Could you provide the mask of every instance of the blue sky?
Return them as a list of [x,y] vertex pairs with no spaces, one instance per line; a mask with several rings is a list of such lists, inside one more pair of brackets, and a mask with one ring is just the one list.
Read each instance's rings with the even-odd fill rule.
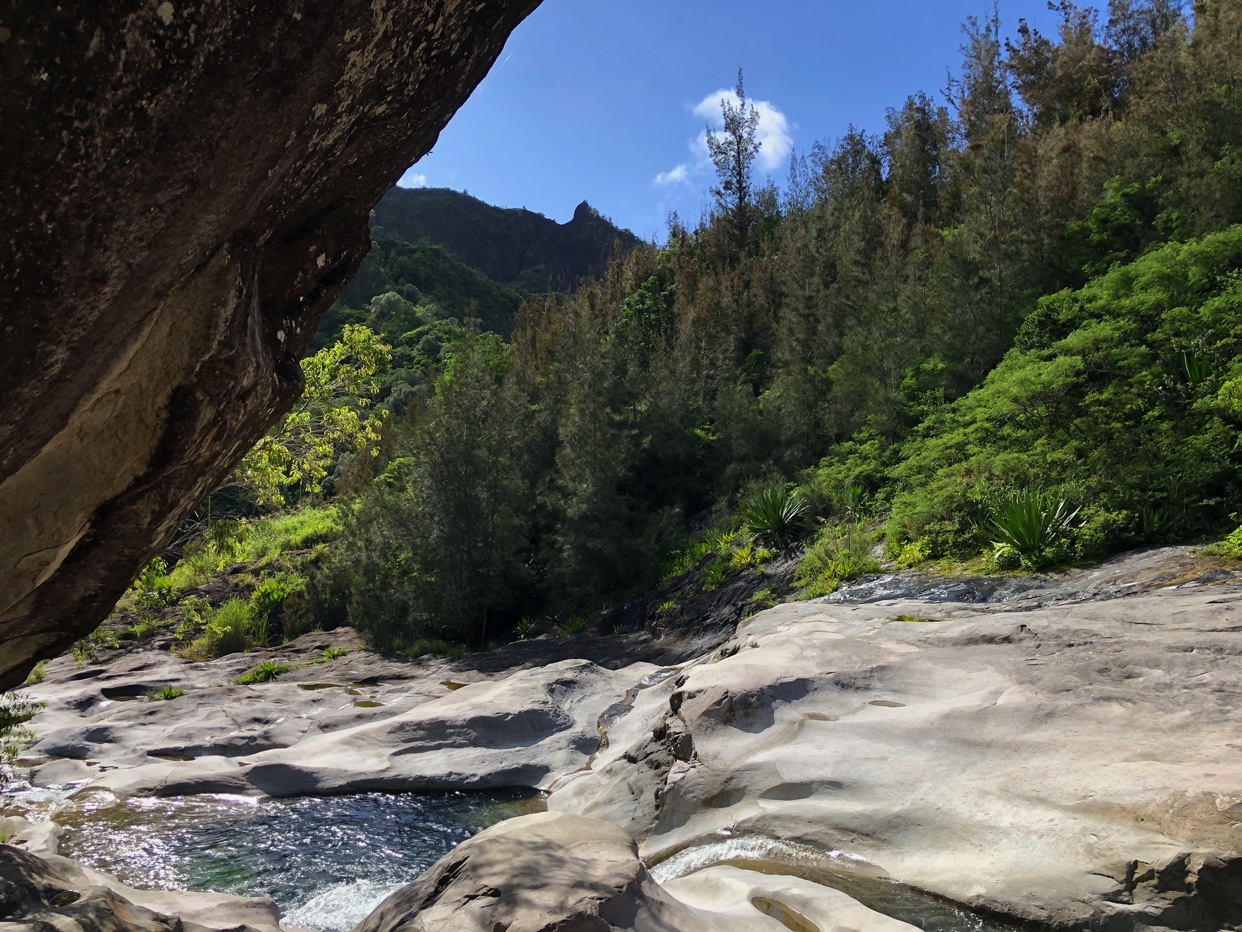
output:
[[[919,90],[938,95],[960,60],[961,25],[968,14],[985,15],[985,0],[764,0],[546,0],[512,36],[492,71],[446,128],[434,150],[405,174],[402,184],[455,188],[502,207],[526,207],[563,222],[582,199],[645,239],[663,239],[668,213],[675,208],[688,223],[697,220],[713,179],[700,142],[709,118],[718,115],[715,93],[734,86],[738,66],[744,69],[748,98],[764,104],[762,163],[773,165],[778,184],[786,178],[790,146],[803,153],[817,141],[835,140],[852,124],[872,132],[883,130],[885,112]],[[1056,30],[1045,0],[1001,0],[1002,33],[1012,36],[1021,17],[1047,32]]]

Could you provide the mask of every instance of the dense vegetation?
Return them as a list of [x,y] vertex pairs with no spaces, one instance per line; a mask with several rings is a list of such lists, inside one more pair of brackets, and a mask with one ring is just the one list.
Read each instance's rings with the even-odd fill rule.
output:
[[457,259],[494,280],[529,294],[572,289],[581,278],[601,276],[618,245],[624,252],[640,242],[632,233],[619,229],[584,202],[578,205],[572,218],[563,225],[530,210],[493,207],[463,192],[433,188],[408,189],[395,188],[378,203],[374,211],[372,228],[374,239],[396,238],[411,243],[433,242],[442,246]]
[[[712,208],[694,230],[673,216],[666,245],[616,254],[602,275],[571,292],[526,296],[483,275],[446,249],[398,240],[383,223],[368,267],[324,324],[325,355],[304,364],[323,390],[303,411],[305,437],[285,424],[250,459],[237,484],[298,509],[334,495],[331,531],[300,557],[260,564],[245,597],[210,609],[186,634],[203,653],[269,636],[267,618],[289,635],[313,624],[351,623],[384,647],[476,643],[537,631],[545,618],[579,631],[585,618],[692,570],[703,593],[792,546],[803,555],[793,581],[809,596],[876,568],[874,544],[904,567],[942,559],[1007,570],[1089,561],[1135,545],[1218,537],[1237,527],[1242,371],[1242,8],[1205,0],[1188,13],[1175,0],[1113,0],[1104,14],[1063,1],[1057,36],[1022,27],[1005,42],[993,21],[967,21],[962,63],[941,104],[919,93],[891,111],[882,134],[855,131],[794,158],[784,188],[755,183],[755,125],[741,82],[712,155],[719,177]],[[228,564],[230,532],[217,530],[191,547],[189,562]],[[752,595],[757,608],[779,598],[769,587]]]

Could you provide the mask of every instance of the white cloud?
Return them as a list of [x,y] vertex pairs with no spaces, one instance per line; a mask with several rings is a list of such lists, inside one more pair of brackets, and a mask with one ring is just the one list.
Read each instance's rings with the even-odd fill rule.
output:
[[671,170],[657,174],[655,181],[657,185],[669,185],[683,183],[688,179],[690,171],[689,166],[685,163],[681,163]]
[[[793,146],[790,123],[786,116],[768,101],[748,100],[758,114],[757,140],[760,145],[757,162],[763,170],[770,172],[782,167],[789,159]],[[740,103],[735,90],[721,89],[703,99],[693,110],[695,115],[709,122],[709,126],[719,133],[723,128],[722,101],[727,101],[735,107]],[[697,138],[702,151],[706,152],[706,132]]]
[[427,186],[427,178],[426,174],[422,173],[407,172],[401,179],[399,183],[401,187],[410,188],[418,188]]

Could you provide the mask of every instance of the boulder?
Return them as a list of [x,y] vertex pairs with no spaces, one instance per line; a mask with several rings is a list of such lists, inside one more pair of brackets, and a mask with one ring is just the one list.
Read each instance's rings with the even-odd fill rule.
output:
[[605,932],[616,929],[650,932],[707,932],[710,928],[694,912],[662,892],[638,858],[634,840],[621,829],[608,823],[560,813],[541,813],[502,822],[458,846],[413,883],[392,894],[354,932],[544,932]]
[[0,689],[18,684],[36,659],[56,655],[98,624],[143,565],[161,550],[187,514],[294,401],[302,388],[298,358],[308,347],[316,322],[369,252],[368,212],[410,164],[433,147],[437,134],[490,68],[509,34],[540,0],[343,0],[335,3],[178,0],[112,0],[60,6],[21,0],[0,16],[0,164],[5,165],[6,203],[0,226],[0,329],[8,359],[0,378]]

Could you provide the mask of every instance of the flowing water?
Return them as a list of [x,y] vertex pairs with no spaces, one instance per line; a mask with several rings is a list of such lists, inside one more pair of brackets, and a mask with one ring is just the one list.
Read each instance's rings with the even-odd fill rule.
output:
[[113,874],[132,886],[174,890],[202,890],[273,897],[281,907],[286,925],[333,931],[352,929],[390,893],[408,883],[464,839],[508,817],[543,808],[541,799],[526,790],[504,793],[370,794],[282,800],[227,796],[132,800],[121,804],[105,793],[56,818],[69,829],[62,838],[61,853]]

